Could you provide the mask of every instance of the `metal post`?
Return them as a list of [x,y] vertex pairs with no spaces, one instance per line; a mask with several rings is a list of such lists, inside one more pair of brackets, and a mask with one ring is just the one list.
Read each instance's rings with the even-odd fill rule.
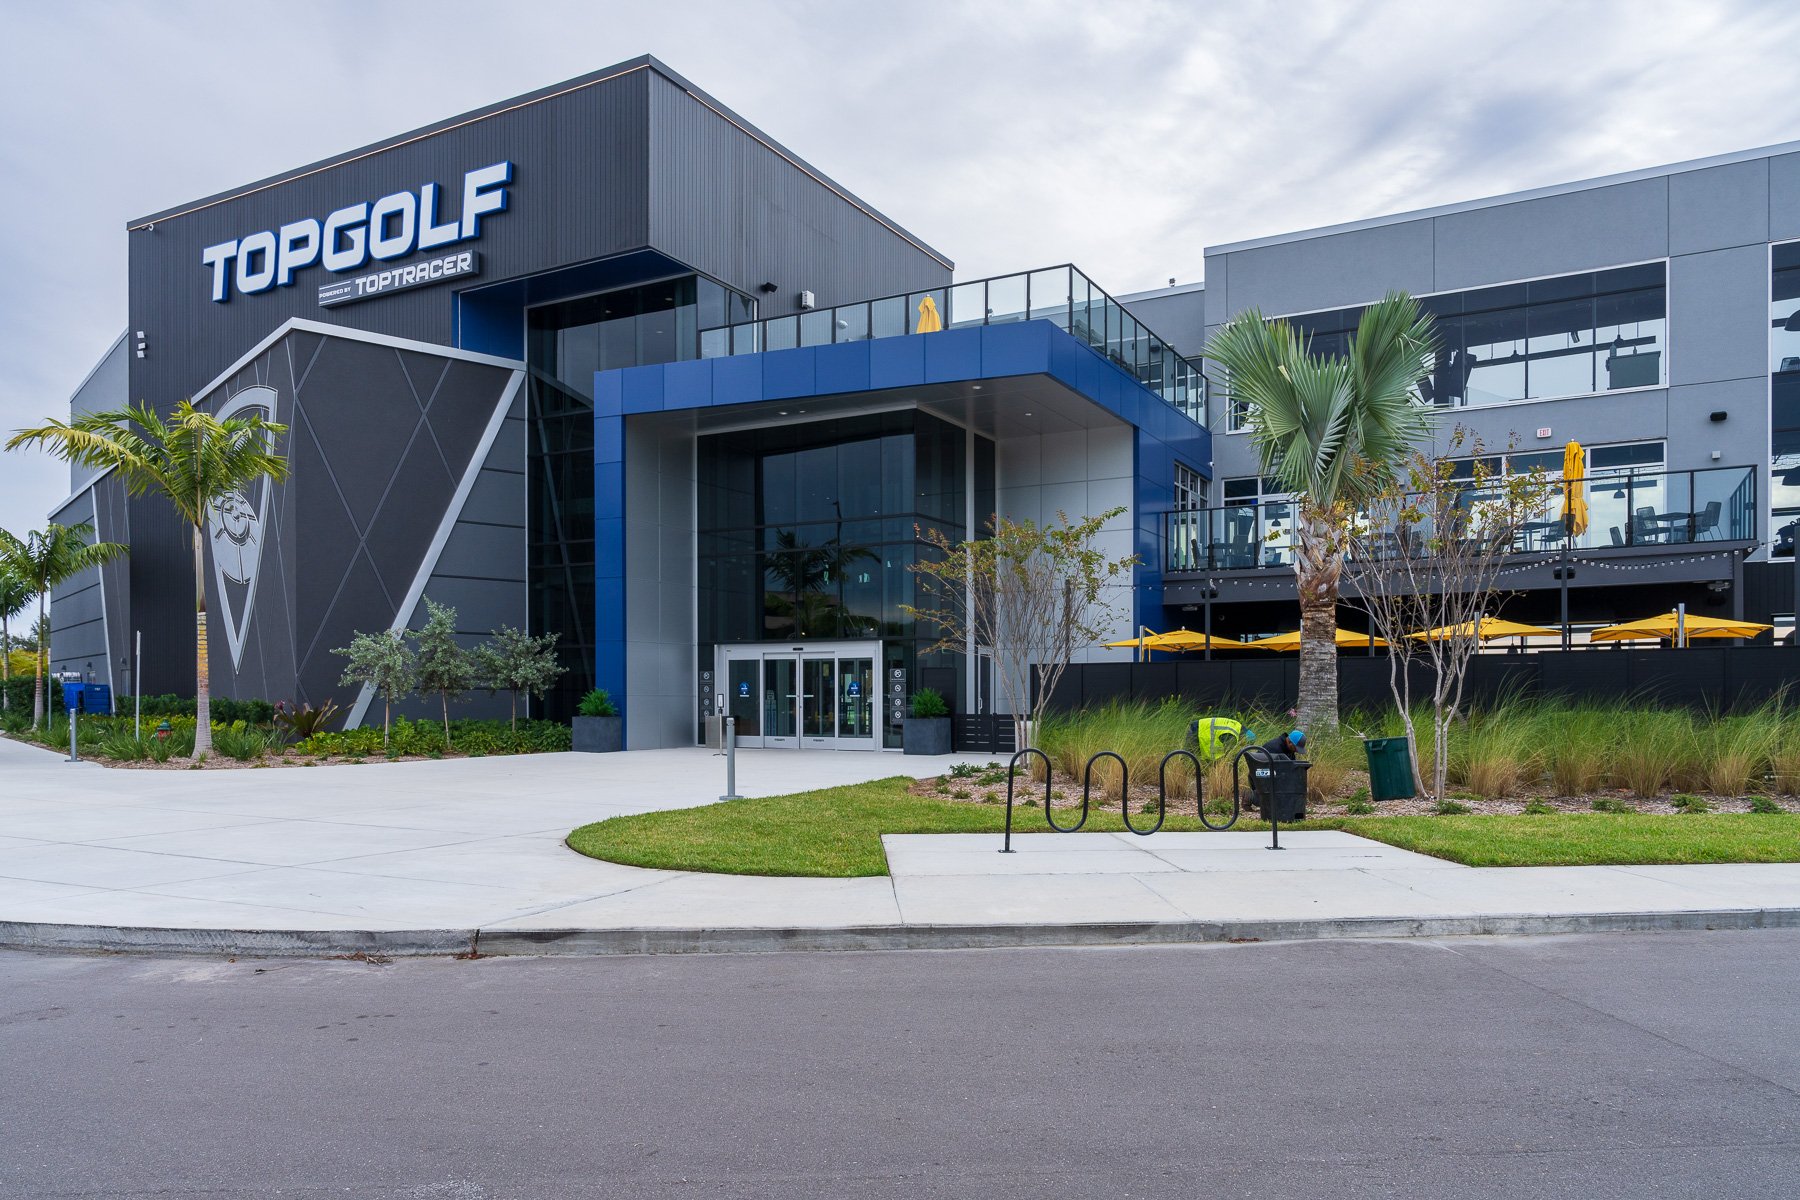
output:
[[78,754],[77,735],[76,708],[70,705],[67,710],[69,726],[70,752],[67,761],[72,763],[81,761]]
[[135,659],[132,674],[132,683],[134,699],[134,740],[141,740],[141,629],[135,632]]
[[1560,607],[1562,638],[1562,649],[1566,651],[1572,649],[1572,640],[1569,611],[1569,576],[1570,572],[1566,542],[1562,564],[1556,573],[1560,583]]
[[736,746],[735,717],[729,715],[724,718],[725,726],[726,786],[726,794],[720,797],[721,802],[740,799],[735,790],[735,752]]

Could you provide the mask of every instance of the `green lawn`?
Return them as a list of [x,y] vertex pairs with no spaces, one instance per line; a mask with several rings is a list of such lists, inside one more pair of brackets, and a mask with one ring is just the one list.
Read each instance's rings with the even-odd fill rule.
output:
[[[755,875],[846,877],[886,875],[881,833],[1000,833],[1004,824],[1004,807],[934,800],[910,795],[905,776],[853,786],[616,818],[580,827],[567,838],[571,848],[597,858],[642,867]],[[1591,865],[1800,861],[1800,815],[1733,815],[1562,814],[1547,816],[1431,816],[1312,820],[1303,828],[1342,828],[1396,846],[1474,866]],[[1018,808],[1014,812],[1015,830],[1023,836],[1048,836],[1041,810]],[[1091,813],[1086,831],[1123,830],[1117,805]],[[1165,830],[1197,830],[1202,826],[1192,815],[1168,818]],[[1238,829],[1266,829],[1254,821],[1238,823]]]
[[1686,814],[1676,815],[1575,813],[1537,816],[1510,815],[1410,816],[1343,820],[1340,827],[1387,844],[1473,866],[1608,865],[1773,862],[1800,862],[1800,814]]

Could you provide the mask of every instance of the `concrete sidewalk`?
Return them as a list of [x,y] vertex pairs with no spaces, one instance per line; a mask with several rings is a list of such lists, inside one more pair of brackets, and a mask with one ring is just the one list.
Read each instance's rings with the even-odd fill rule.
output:
[[[1333,831],[1290,830],[1277,854],[1260,834],[1024,834],[1003,857],[998,835],[892,836],[885,840],[893,877],[854,879],[763,878],[645,870],[586,859],[561,844],[572,827],[608,816],[709,803],[722,791],[723,762],[702,749],[254,770],[138,771],[66,763],[56,754],[0,738],[0,945],[280,953],[596,952],[1098,943],[1252,938],[1800,925],[1800,865],[1469,869]],[[739,752],[739,793],[759,797],[905,774],[939,774],[958,758],[767,750]]]

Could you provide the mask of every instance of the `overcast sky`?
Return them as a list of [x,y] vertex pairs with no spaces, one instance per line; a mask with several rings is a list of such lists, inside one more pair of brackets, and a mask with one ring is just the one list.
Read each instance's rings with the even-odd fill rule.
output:
[[[649,52],[952,258],[965,279],[1071,260],[1115,294],[1201,278],[1203,246],[1800,139],[1800,87],[1795,87],[1800,4],[1756,0],[1604,3],[1456,0],[1427,3],[1167,2],[932,3],[604,2],[101,3],[0,0],[8,51],[0,86],[0,431],[53,415],[126,324],[126,220]],[[40,454],[0,455],[0,528],[33,529],[66,492],[66,468]]]

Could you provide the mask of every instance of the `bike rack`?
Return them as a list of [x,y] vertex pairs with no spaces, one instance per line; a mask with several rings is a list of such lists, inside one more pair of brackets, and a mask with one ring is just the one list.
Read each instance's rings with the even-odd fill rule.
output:
[[[1260,761],[1266,765],[1272,765],[1275,760],[1274,753],[1258,745],[1247,745],[1239,750],[1233,758],[1233,796],[1234,808],[1240,807],[1240,780],[1239,765],[1245,756],[1254,752],[1261,756]],[[1279,844],[1279,809],[1272,799],[1266,808],[1271,828],[1272,842],[1268,848],[1274,850],[1282,849]]]
[[[1043,804],[1047,819],[1051,806],[1053,766],[1047,755],[1035,748],[1028,747],[1013,754],[1008,766],[1005,832],[1001,853],[1014,853],[1010,845],[1016,773],[1020,761],[1034,755],[1042,760],[1045,770]],[[1050,823],[1055,828],[1053,818]]]
[[1234,787],[1233,804],[1230,818],[1223,824],[1215,825],[1208,819],[1205,809],[1203,794],[1203,780],[1204,766],[1196,754],[1184,749],[1178,749],[1165,756],[1159,767],[1159,798],[1162,809],[1167,810],[1167,768],[1172,759],[1186,758],[1192,766],[1194,777],[1194,792],[1197,816],[1204,828],[1215,831],[1226,831],[1234,827],[1241,814],[1241,806]]
[[1225,831],[1234,827],[1242,813],[1237,762],[1248,751],[1255,750],[1271,758],[1261,747],[1249,746],[1240,750],[1233,762],[1233,791],[1231,816],[1222,824],[1214,824],[1205,813],[1203,778],[1204,766],[1196,754],[1184,749],[1173,750],[1161,760],[1158,773],[1159,791],[1156,822],[1148,828],[1139,828],[1133,822],[1130,810],[1129,767],[1121,755],[1112,751],[1101,751],[1090,757],[1084,769],[1081,813],[1078,820],[1068,826],[1059,825],[1055,819],[1052,801],[1052,762],[1042,750],[1028,747],[1015,753],[1008,762],[1006,809],[1002,853],[1014,853],[1011,843],[1017,774],[1020,764],[1034,757],[1042,762],[1044,770],[1042,805],[1046,821],[1054,832],[1075,833],[1084,827],[1090,815],[1092,774],[1095,764],[1105,758],[1118,763],[1121,773],[1121,817],[1127,829],[1138,836],[1150,836],[1165,825],[1168,808],[1167,772],[1170,761],[1179,758],[1186,758],[1193,766],[1196,814],[1206,830]]

